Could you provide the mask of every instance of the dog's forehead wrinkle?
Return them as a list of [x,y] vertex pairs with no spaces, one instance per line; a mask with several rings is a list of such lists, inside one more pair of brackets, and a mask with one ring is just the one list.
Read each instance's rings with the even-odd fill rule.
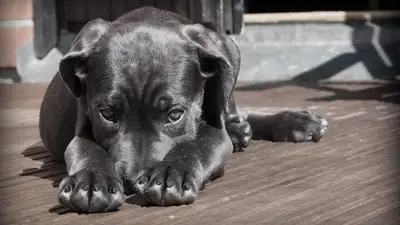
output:
[[134,75],[122,77],[122,78],[113,84],[114,90],[118,90],[119,94],[126,95],[127,101],[139,100],[145,103],[152,104],[158,98],[162,96],[168,96],[173,98],[174,102],[183,104],[188,101],[187,97],[188,97],[186,89],[191,89],[190,85],[188,86],[182,85],[183,81],[180,77],[178,80],[175,76],[171,75],[160,75],[156,76],[154,74],[147,76],[136,76]]
[[107,39],[109,47],[116,49],[121,49],[121,47],[125,49],[134,49],[138,51],[142,50],[164,50],[162,51],[157,51],[160,53],[166,50],[173,50],[177,46],[183,46],[187,41],[181,38],[178,33],[164,29],[160,29],[153,27],[146,27],[140,26],[135,29],[128,31],[122,31],[118,30],[110,35]]
[[168,45],[173,42],[181,42],[185,40],[177,29],[171,29],[164,26],[160,26],[152,24],[152,25],[145,23],[139,23],[135,24],[127,23],[122,25],[115,28],[113,33],[112,38],[117,38],[118,41],[127,41],[129,44],[131,40],[138,40],[146,42],[159,43],[159,44]]
[[[102,48],[96,48],[96,59],[94,63],[101,78],[112,90],[117,90],[118,93],[110,93],[114,96],[122,95],[119,101],[124,102],[131,108],[146,108],[151,105],[153,106],[158,104],[154,101],[158,96],[167,95],[172,97],[173,104],[179,104],[189,108],[193,99],[193,93],[199,82],[189,82],[196,78],[197,69],[196,55],[192,48],[185,39],[180,36],[179,32],[153,27],[143,26],[139,26],[132,30],[125,27],[115,29],[108,33],[102,40]],[[167,86],[165,89],[158,88],[163,85]]]
[[[186,52],[181,48],[187,48],[187,41],[181,38],[178,33],[164,29],[159,29],[152,27],[151,28],[140,26],[129,32],[114,32],[108,39],[108,48],[113,50],[109,53],[113,56],[108,58],[116,60],[121,63],[119,59],[122,55],[124,58],[124,62],[128,62],[135,67],[139,67],[144,68],[146,65],[151,64],[155,65],[173,61],[182,57],[182,53]],[[133,59],[136,64],[131,64]],[[168,67],[168,64],[164,65]]]

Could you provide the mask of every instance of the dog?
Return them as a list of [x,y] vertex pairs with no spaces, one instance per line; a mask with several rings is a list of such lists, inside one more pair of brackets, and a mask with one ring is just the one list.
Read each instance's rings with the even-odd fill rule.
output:
[[318,141],[327,130],[327,120],[316,114],[306,111],[283,111],[272,115],[244,114],[240,113],[232,93],[239,73],[240,63],[240,53],[238,47],[231,38],[201,24],[193,22],[175,13],[150,7],[144,7],[127,13],[111,22],[96,18],[84,25],[60,63],[58,72],[48,86],[41,105],[39,126],[41,139],[44,145],[56,160],[65,162],[68,174],[59,185],[58,202],[73,211],[88,213],[118,210],[125,200],[125,195],[134,193],[142,197],[148,204],[162,206],[189,204],[194,202],[204,184],[223,175],[226,162],[234,151],[244,151],[252,139],[295,142]]

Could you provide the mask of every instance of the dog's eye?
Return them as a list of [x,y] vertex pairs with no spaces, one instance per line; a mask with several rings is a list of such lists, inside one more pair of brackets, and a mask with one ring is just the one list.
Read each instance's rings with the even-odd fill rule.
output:
[[102,115],[103,118],[107,120],[115,123],[116,121],[116,119],[114,114],[112,110],[108,108],[104,108],[106,109],[101,109],[99,110],[101,115]]
[[183,110],[179,109],[175,109],[173,110],[168,113],[168,117],[170,121],[171,122],[175,122],[179,120],[182,116],[184,112]]

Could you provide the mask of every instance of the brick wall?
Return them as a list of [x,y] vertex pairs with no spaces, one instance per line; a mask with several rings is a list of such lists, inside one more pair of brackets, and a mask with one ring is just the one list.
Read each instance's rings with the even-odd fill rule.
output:
[[32,0],[0,0],[0,44],[1,48],[0,55],[0,68],[14,68],[16,63],[15,60],[15,50],[33,38],[33,32],[32,11]]

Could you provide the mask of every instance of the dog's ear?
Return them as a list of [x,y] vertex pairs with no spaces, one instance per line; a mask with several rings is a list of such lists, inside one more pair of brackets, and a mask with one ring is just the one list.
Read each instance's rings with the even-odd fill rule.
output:
[[222,113],[227,112],[230,98],[236,81],[240,64],[240,53],[236,44],[228,37],[206,28],[202,25],[198,24],[186,25],[183,29],[183,33],[188,37],[190,41],[197,49],[200,71],[201,76],[206,79],[204,90],[204,96],[202,109],[203,111],[203,118],[211,125],[219,128],[223,126],[222,121]]
[[87,73],[87,64],[86,64],[88,56],[89,56],[94,45],[100,38],[103,35],[109,30],[110,23],[101,19],[95,19],[87,23],[78,34],[73,42],[69,51],[63,58],[60,63],[59,67],[59,71],[62,79],[71,92],[75,97],[79,97],[82,92],[82,80],[86,77]]

